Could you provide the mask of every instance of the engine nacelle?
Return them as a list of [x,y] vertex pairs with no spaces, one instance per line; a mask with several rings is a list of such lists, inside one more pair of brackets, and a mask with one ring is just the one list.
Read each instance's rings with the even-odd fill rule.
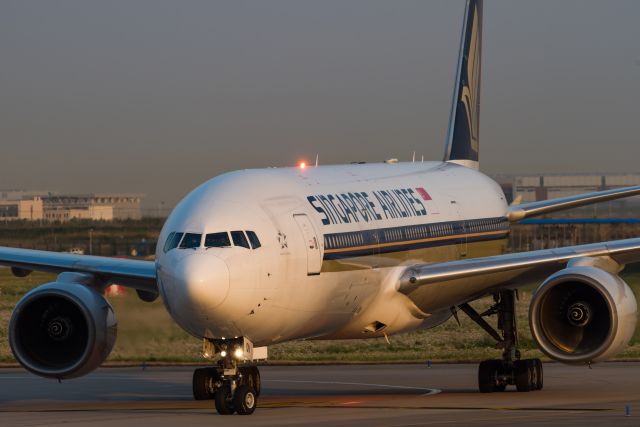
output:
[[610,359],[623,350],[634,333],[637,320],[637,304],[632,290],[619,276],[591,266],[576,266],[562,270],[552,275],[538,288],[533,296],[530,307],[530,320],[531,332],[539,347],[546,355],[555,360],[570,364],[591,363]]
[[102,295],[84,285],[73,283],[60,283],[54,282],[36,288],[27,293],[18,303],[12,314],[9,326],[9,341],[14,356],[26,369],[39,376],[61,379],[73,378],[87,374],[98,367],[110,353],[116,341],[117,322],[112,308]]

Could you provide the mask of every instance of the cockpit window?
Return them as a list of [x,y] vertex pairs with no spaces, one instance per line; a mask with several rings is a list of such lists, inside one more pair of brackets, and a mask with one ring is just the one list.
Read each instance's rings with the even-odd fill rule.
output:
[[171,232],[167,238],[166,240],[163,248],[163,252],[166,253],[169,249],[173,238],[176,233],[175,232]]
[[166,241],[163,249],[165,253],[177,247],[184,233],[175,232],[171,232],[168,237]]
[[211,233],[206,235],[205,240],[205,247],[209,248],[210,247],[227,247],[231,246],[231,242],[229,236],[227,232],[219,232],[215,233]]
[[190,233],[186,233],[179,247],[182,248],[195,248],[200,247],[202,236],[201,234]]
[[246,238],[243,231],[231,231],[231,235],[233,240],[234,245],[250,249],[249,243]]
[[246,231],[248,237],[250,242],[253,249],[256,249],[262,246],[255,232],[253,231]]

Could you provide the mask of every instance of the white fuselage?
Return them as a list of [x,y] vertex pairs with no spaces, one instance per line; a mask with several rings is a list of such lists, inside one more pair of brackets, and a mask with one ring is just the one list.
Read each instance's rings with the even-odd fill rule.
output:
[[[429,312],[422,311],[406,296],[396,291],[400,265],[460,259],[480,255],[474,251],[486,242],[495,242],[483,249],[482,255],[493,255],[502,251],[508,230],[504,225],[489,225],[504,217],[507,206],[502,190],[495,182],[478,171],[451,163],[418,162],[389,164],[363,164],[298,168],[276,168],[236,171],[219,176],[199,186],[182,200],[169,217],[160,235],[157,251],[157,264],[159,287],[167,309],[176,322],[195,336],[213,338],[244,336],[261,345],[303,338],[366,338],[437,325],[448,318],[451,301],[435,300]],[[254,231],[262,246],[254,249],[233,245],[226,247],[206,247],[205,235],[233,231]],[[200,244],[190,248],[164,249],[171,232],[203,235]]]

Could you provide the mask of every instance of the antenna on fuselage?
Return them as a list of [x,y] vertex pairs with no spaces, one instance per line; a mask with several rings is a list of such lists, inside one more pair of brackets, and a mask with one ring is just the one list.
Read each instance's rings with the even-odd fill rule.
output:
[[316,154],[315,162],[315,166],[316,168],[318,167],[319,159],[319,154]]

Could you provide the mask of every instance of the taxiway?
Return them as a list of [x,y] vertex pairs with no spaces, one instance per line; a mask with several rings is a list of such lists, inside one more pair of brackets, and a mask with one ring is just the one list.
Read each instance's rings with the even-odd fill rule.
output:
[[[608,363],[586,367],[570,367],[554,363],[545,365],[545,387],[541,392],[519,393],[514,390],[492,394],[481,394],[476,391],[476,364],[400,365],[262,366],[263,391],[256,414],[249,417],[216,415],[212,401],[193,401],[191,395],[191,367],[103,368],[81,379],[58,382],[37,377],[18,369],[0,369],[0,425],[5,426],[85,426],[100,427],[202,425],[264,426],[325,425],[350,426],[489,425],[493,426],[522,425],[561,425],[565,426],[606,425],[640,425],[640,363]],[[630,416],[624,416],[628,404]]]

